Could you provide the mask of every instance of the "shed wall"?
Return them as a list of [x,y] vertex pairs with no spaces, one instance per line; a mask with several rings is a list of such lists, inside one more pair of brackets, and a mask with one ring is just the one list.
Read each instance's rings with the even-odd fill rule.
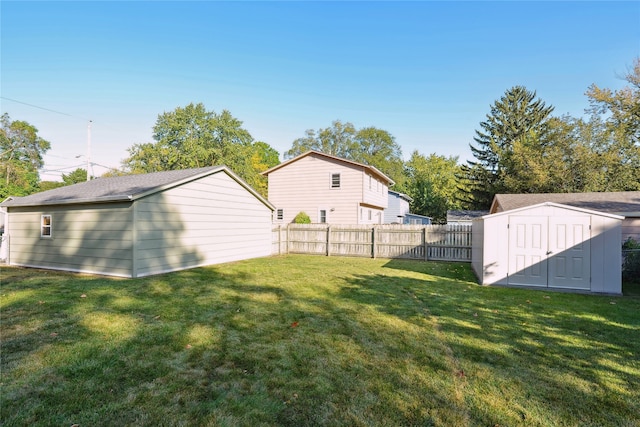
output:
[[[87,205],[36,207],[10,207],[9,246],[9,264],[14,265],[120,276],[130,276],[132,271],[132,203],[112,203],[101,205]],[[41,237],[40,225],[42,214],[52,215],[52,230],[51,237]]]
[[136,201],[136,238],[135,271],[137,277],[195,267],[271,255],[271,210],[226,173],[220,172],[215,174]]
[[478,277],[480,283],[484,285],[497,284],[508,285],[509,239],[509,218],[514,215],[521,216],[541,216],[546,217],[579,216],[589,216],[591,227],[589,244],[590,248],[590,262],[591,292],[621,294],[621,251],[620,246],[621,220],[586,212],[581,210],[564,208],[559,206],[541,205],[515,211],[508,211],[486,217],[474,223],[474,238],[476,238],[476,230],[482,230],[481,242],[474,241],[472,256],[472,266]]

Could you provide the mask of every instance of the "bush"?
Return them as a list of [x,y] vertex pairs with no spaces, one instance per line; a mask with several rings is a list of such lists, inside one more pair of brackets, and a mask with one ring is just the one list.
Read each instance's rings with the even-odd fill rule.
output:
[[640,243],[629,237],[622,245],[623,255],[623,266],[622,273],[624,281],[635,282],[640,282]]
[[295,217],[293,221],[293,223],[298,224],[310,224],[311,220],[309,216],[304,212],[299,212]]

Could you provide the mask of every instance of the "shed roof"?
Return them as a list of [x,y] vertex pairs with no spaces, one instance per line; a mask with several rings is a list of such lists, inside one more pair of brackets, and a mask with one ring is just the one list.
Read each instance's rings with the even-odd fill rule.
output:
[[313,156],[328,159],[359,167],[370,172],[372,174],[377,176],[387,182],[387,185],[391,186],[396,183],[394,181],[379,170],[373,166],[368,165],[350,160],[331,155],[315,150],[310,150],[302,154],[279,164],[261,173],[266,176],[267,175],[283,167],[308,156]]
[[490,212],[486,210],[447,210],[447,222],[456,221],[471,221],[475,218],[477,218],[488,214]]
[[414,200],[408,195],[400,192],[389,190],[388,189],[388,194],[391,195],[392,195],[405,200],[408,202],[410,202]]
[[640,191],[630,191],[626,192],[597,192],[575,193],[545,193],[523,194],[499,194],[495,195],[491,208],[490,213],[495,213],[538,204],[546,202],[552,202],[587,209],[625,216],[626,217],[640,217]]
[[472,221],[474,222],[492,218],[510,215],[521,212],[525,212],[534,208],[545,206],[549,206],[569,210],[581,212],[585,214],[598,216],[611,218],[620,220],[624,220],[624,216],[585,208],[568,205],[552,202],[544,202],[533,205],[529,205],[509,210],[502,211],[476,218]]
[[76,204],[117,202],[122,201],[131,201],[222,171],[240,184],[271,209],[275,209],[271,204],[234,173],[225,166],[211,166],[202,168],[169,171],[104,178],[99,178],[89,181],[68,186],[61,187],[27,196],[11,198],[4,201],[0,206],[7,207]]

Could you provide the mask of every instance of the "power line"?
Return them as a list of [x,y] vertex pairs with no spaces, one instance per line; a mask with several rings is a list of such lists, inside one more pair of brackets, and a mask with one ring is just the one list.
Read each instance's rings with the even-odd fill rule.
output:
[[70,117],[71,117],[87,121],[88,119],[70,114],[55,110],[40,106],[28,103],[10,98],[2,96],[0,96],[0,98],[6,100],[39,109]]

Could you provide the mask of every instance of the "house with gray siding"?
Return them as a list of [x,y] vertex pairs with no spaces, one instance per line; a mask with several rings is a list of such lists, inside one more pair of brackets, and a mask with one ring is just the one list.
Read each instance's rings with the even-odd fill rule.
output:
[[410,212],[410,203],[413,199],[410,196],[396,191],[388,190],[388,206],[384,212],[384,224],[404,224],[406,215]]
[[10,265],[109,275],[134,278],[208,265],[271,255],[271,219],[274,207],[227,167],[214,166],[204,168],[105,178],[101,178],[24,197],[11,198],[0,204],[6,211],[5,242],[8,246],[6,262]]
[[292,222],[298,213],[303,212],[309,216],[312,223],[347,224],[382,224],[384,220],[384,211],[388,205],[388,187],[395,183],[375,167],[311,150],[263,172],[268,178],[268,199],[275,207],[273,222],[277,224],[287,224]]

